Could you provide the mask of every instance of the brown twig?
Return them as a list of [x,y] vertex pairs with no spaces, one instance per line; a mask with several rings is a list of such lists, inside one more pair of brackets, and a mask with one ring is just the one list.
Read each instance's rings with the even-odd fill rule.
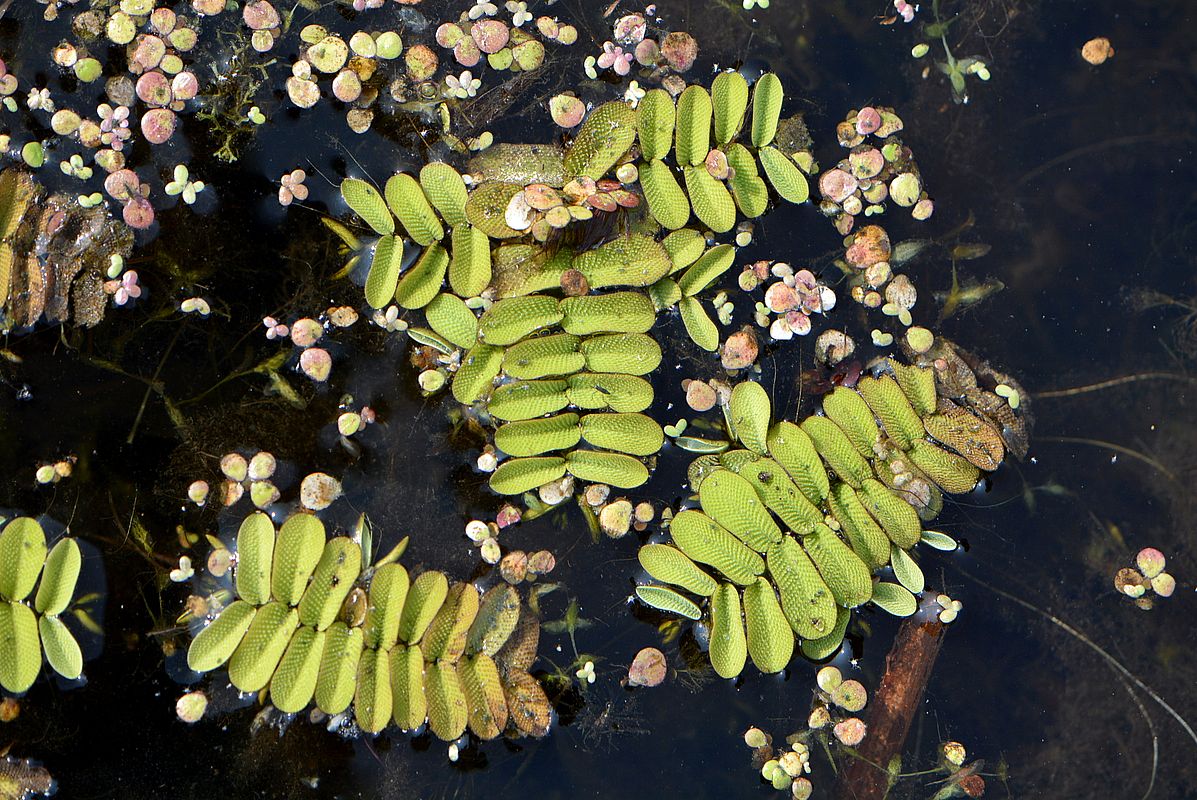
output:
[[921,611],[903,622],[887,657],[885,672],[872,700],[866,721],[868,734],[858,750],[857,757],[850,761],[840,775],[835,796],[841,800],[880,800],[885,797],[890,787],[889,763],[897,756],[901,756],[910,725],[921,705],[922,697],[941,645],[946,626],[926,610],[935,603],[936,592],[926,590]]

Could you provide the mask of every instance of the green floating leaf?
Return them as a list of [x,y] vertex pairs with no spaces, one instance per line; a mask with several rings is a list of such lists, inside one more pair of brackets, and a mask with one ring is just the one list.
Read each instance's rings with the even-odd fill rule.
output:
[[340,189],[342,197],[348,206],[360,217],[381,237],[395,233],[395,221],[382,196],[372,185],[363,180],[354,178],[346,178],[341,182]]
[[390,672],[389,653],[381,650],[365,650],[359,662],[356,687],[354,697],[354,716],[360,728],[367,733],[378,733],[391,721],[393,706],[393,696]]
[[809,200],[809,185],[806,177],[787,156],[775,148],[764,145],[757,152],[769,182],[782,198],[794,204],[800,204]]
[[487,407],[490,414],[497,419],[512,421],[531,419],[559,411],[569,403],[565,390],[568,384],[564,380],[556,379],[521,381],[502,385],[495,390]]
[[971,491],[979,480],[980,470],[965,459],[953,453],[948,452],[928,442],[920,440],[913,443],[910,453],[910,461],[945,491],[955,494],[962,494]]
[[484,653],[463,660],[457,667],[468,709],[468,727],[473,734],[483,741],[496,739],[507,725],[508,711],[498,668],[494,660]]
[[662,240],[662,244],[666,250],[672,263],[671,273],[685,268],[695,262],[707,249],[706,239],[703,233],[693,228],[682,228],[669,234]]
[[641,377],[623,374],[586,372],[566,377],[568,402],[585,410],[595,410],[607,408],[617,412],[634,412],[643,411],[651,405],[654,395],[651,384]]
[[755,218],[764,214],[768,207],[769,199],[768,189],[764,181],[760,178],[755,159],[743,144],[733,143],[727,149],[726,154],[729,167],[734,171],[728,182],[728,187],[737,206],[746,217]]
[[914,546],[921,537],[921,521],[913,507],[903,499],[876,480],[869,479],[863,482],[860,494],[861,500],[865,507],[884,529],[888,537],[900,548],[904,550]]
[[836,623],[837,607],[830,590],[814,565],[798,543],[792,537],[786,536],[778,543],[770,547],[767,556],[768,572],[779,592],[782,610],[793,632],[802,639],[818,639],[831,633]]
[[275,600],[287,605],[295,605],[299,603],[306,585],[322,554],[325,541],[325,529],[323,523],[313,515],[296,513],[286,519],[280,529],[275,544],[271,578],[271,589]]
[[900,584],[911,593],[917,595],[925,589],[925,578],[921,569],[908,552],[892,544],[890,561],[895,576]]
[[880,377],[864,376],[857,382],[856,390],[864,399],[869,407],[881,422],[887,435],[899,449],[909,450],[914,441],[923,439],[924,429],[922,422],[893,377],[886,374]]
[[958,546],[956,540],[949,536],[940,532],[926,530],[921,532],[921,541],[931,547],[938,550],[947,552],[954,551]]
[[565,459],[554,456],[550,457],[514,458],[502,463],[491,476],[489,483],[492,490],[501,495],[518,495],[562,478],[566,471]]
[[577,373],[585,367],[585,358],[579,350],[580,337],[567,333],[525,339],[508,348],[504,356],[503,369],[509,377],[524,380]]
[[551,714],[552,708],[544,691],[536,679],[526,672],[516,671],[508,671],[503,678],[504,695],[510,712],[509,719],[518,731],[526,735],[539,738],[548,734],[552,719]]
[[422,573],[412,582],[407,594],[398,629],[398,639],[408,645],[419,644],[432,620],[446,599],[448,591],[448,581],[445,575],[437,571],[431,570]]
[[451,261],[448,272],[450,286],[456,295],[467,298],[480,295],[491,282],[492,272],[490,241],[483,232],[468,224],[462,224],[454,227],[451,233]]
[[659,159],[640,164],[640,184],[650,212],[653,217],[662,227],[672,230],[681,229],[690,219],[690,204],[685,192],[678,182],[671,168]]
[[[237,600],[228,606],[192,640],[188,650],[188,665],[193,671],[203,673],[217,668],[227,661],[241,641],[258,611],[255,606],[243,600]],[[0,607],[0,614],[4,613]]]
[[760,578],[743,590],[743,606],[747,629],[747,648],[752,661],[763,674],[777,673],[784,669],[792,657],[795,645],[794,633],[782,612],[772,585],[765,578]]
[[439,219],[429,203],[419,182],[409,174],[397,173],[389,179],[384,189],[387,205],[406,231],[411,239],[421,246],[428,246],[444,237],[444,230]]
[[[648,294],[653,304],[655,311],[660,312],[676,306],[683,297],[678,283],[670,278],[663,278],[648,288]],[[716,348],[718,343],[717,330],[716,331]]]
[[81,566],[81,553],[77,543],[73,538],[64,537],[51,549],[46,559],[40,583],[35,598],[34,608],[40,615],[60,615],[68,606],[74,593]]
[[896,584],[884,582],[878,582],[873,588],[872,600],[875,605],[893,615],[899,617],[909,617],[917,611],[918,604],[916,598],[905,588]]
[[520,184],[494,181],[487,181],[474,188],[470,194],[465,210],[466,219],[476,229],[492,239],[504,239],[522,236],[523,232],[512,228],[506,224],[506,211],[512,199],[524,191],[524,185]]
[[655,322],[656,313],[651,300],[642,292],[621,291],[600,295],[590,295],[564,298],[558,306],[564,315],[560,326],[567,332],[581,337],[601,333],[643,333],[648,331]]
[[771,402],[766,391],[759,383],[752,381],[742,381],[733,388],[729,403],[730,418],[735,435],[747,448],[761,455],[767,453],[767,438],[771,422]]
[[822,405],[825,414],[843,430],[857,451],[864,457],[870,459],[876,457],[875,445],[880,435],[873,413],[861,396],[848,387],[840,386],[823,396]]
[[36,520],[29,517],[17,517],[9,522],[0,533],[0,598],[12,601],[22,601],[32,592],[47,556],[47,546],[43,528]]
[[677,592],[665,587],[652,585],[636,586],[635,593],[640,601],[651,607],[668,613],[672,613],[693,620],[701,619],[701,611],[695,603]]
[[305,708],[314,696],[327,634],[307,626],[301,626],[291,639],[270,681],[270,701],[277,709],[285,713],[297,713]]
[[707,515],[693,510],[685,510],[678,513],[670,524],[671,538],[684,554],[695,561],[715,568],[730,580],[740,585],[748,585],[763,573],[765,565],[761,557]]
[[893,359],[888,359],[887,364],[893,371],[898,384],[918,416],[924,417],[935,412],[938,400],[934,372],[930,367],[920,367],[901,363]]
[[764,504],[779,517],[788,529],[801,533],[807,533],[811,526],[824,520],[823,512],[805,497],[780,465],[772,459],[762,457],[745,450],[732,450],[720,458],[723,465],[747,481]]
[[779,78],[774,73],[765,73],[757,81],[753,91],[753,102],[751,132],[752,143],[755,147],[760,148],[770,144],[776,133],[784,98],[784,91]]
[[83,665],[83,658],[81,650],[76,640],[58,616],[43,616],[38,621],[38,630],[40,634],[42,651],[43,649],[47,662],[54,671],[67,680],[75,680],[81,676]]
[[463,734],[468,723],[468,707],[456,665],[439,662],[426,664],[425,689],[427,698],[429,727],[433,734],[445,741],[453,741]]
[[877,569],[888,563],[891,542],[882,529],[868,512],[855,491],[848,485],[837,481],[833,487],[828,499],[832,511],[854,552],[872,568]]
[[844,432],[832,420],[822,416],[810,416],[801,422],[801,428],[813,442],[818,453],[835,472],[840,479],[854,488],[860,488],[862,482],[872,476],[872,471],[867,461],[857,452]]
[[628,489],[640,486],[648,480],[649,474],[647,467],[640,460],[628,455],[587,450],[575,450],[566,456],[566,468],[575,478],[593,483],[604,483],[619,488]]
[[325,633],[325,642],[320,662],[315,693],[317,707],[326,714],[333,715],[341,713],[347,709],[353,700],[357,682],[358,667],[363,653],[364,640],[362,628],[348,628],[344,622],[339,621],[333,623]]
[[732,265],[735,255],[735,247],[729,244],[721,244],[710,249],[690,267],[686,271],[678,281],[679,286],[683,294],[687,296],[694,296],[700,293],[726,272]]
[[435,296],[425,309],[426,319],[434,331],[456,346],[467,349],[474,347],[477,337],[478,321],[473,312],[460,297],[445,292]]
[[503,452],[514,457],[538,456],[548,452],[573,449],[581,439],[581,430],[579,426],[579,416],[575,413],[569,412],[550,417],[505,423],[496,430],[494,441],[496,447]]
[[406,646],[399,644],[391,650],[390,664],[392,687],[393,720],[400,729],[407,731],[413,730],[423,725],[427,717],[427,704],[424,675],[425,671],[425,663],[421,649],[418,645]]
[[581,419],[580,425],[582,438],[595,447],[636,456],[650,456],[659,452],[664,443],[664,433],[660,425],[650,417],[639,413],[623,413],[610,412],[584,415]]
[[479,593],[471,583],[457,582],[449,587],[445,600],[430,624],[420,644],[428,660],[456,663],[464,653],[467,642],[467,636],[479,610]]
[[564,157],[564,170],[568,177],[584,176],[597,180],[603,177],[607,172],[631,146],[636,139],[637,127],[637,113],[627,104],[620,101],[612,101],[596,107],[587,117]]
[[735,71],[726,71],[716,76],[712,83],[711,93],[714,116],[714,127],[716,142],[721,146],[725,145],[737,136],[743,124],[749,97],[749,87],[744,77]]
[[458,402],[469,405],[481,399],[491,388],[494,378],[501,372],[504,355],[502,347],[477,342],[466,354],[452,381],[452,394]]
[[724,452],[730,447],[730,443],[725,440],[712,440],[682,435],[674,438],[674,443],[684,451],[700,454],[718,454]]
[[679,96],[676,112],[676,157],[678,164],[695,166],[703,164],[710,149],[710,135],[712,120],[712,98],[702,86],[690,85]]
[[639,103],[638,134],[641,152],[644,159],[650,162],[663,159],[668,155],[672,144],[676,119],[674,101],[665,89],[653,89],[648,91]]
[[826,525],[817,525],[812,533],[802,538],[803,547],[821,574],[837,604],[850,609],[867,602],[872,595],[871,569]]
[[641,565],[651,577],[663,582],[681,587],[700,596],[710,596],[715,590],[718,583],[678,549],[667,544],[645,544],[638,552],[638,559]]
[[712,472],[703,479],[699,489],[699,496],[704,512],[751,548],[759,553],[766,552],[770,545],[781,540],[782,534],[753,487],[746,479],[729,470],[721,469]]
[[732,229],[735,223],[736,215],[735,203],[723,184],[710,175],[704,165],[685,167],[683,171],[685,179],[686,189],[694,212],[700,221],[716,233],[724,233]]
[[420,185],[428,199],[449,225],[456,228],[466,223],[465,208],[468,199],[468,191],[460,174],[451,166],[442,162],[429,162],[421,168],[419,178]]
[[40,645],[37,618],[31,609],[21,603],[0,601],[0,657],[0,687],[14,694],[23,693],[30,688],[40,672],[42,660],[42,649]]
[[709,654],[713,667],[719,676],[726,679],[738,676],[742,671],[747,659],[747,643],[741,608],[739,593],[735,586],[721,583],[710,600],[711,624]]
[[479,339],[488,344],[502,346],[511,345],[539,330],[558,324],[564,316],[556,299],[543,295],[529,295],[498,300],[479,319]]
[[698,299],[690,296],[682,296],[678,302],[679,311],[685,328],[692,341],[701,348],[709,352],[717,352],[719,345],[719,333],[718,328]]
[[515,630],[520,619],[520,602],[518,594],[510,584],[500,583],[488,590],[481,598],[477,615],[467,635],[466,652],[471,655],[479,654],[494,657],[507,642]]
[[377,568],[370,581],[368,598],[369,604],[363,628],[365,645],[372,648],[388,649],[394,646],[397,640],[399,623],[410,584],[409,576],[406,569],[398,563],[388,563]]
[[620,236],[600,246],[577,255],[573,260],[572,267],[583,274],[592,289],[614,286],[630,286],[637,287],[650,285],[671,272],[673,266],[664,247],[651,236],[635,233],[625,236]]
[[827,472],[809,435],[798,426],[788,421],[781,421],[771,428],[768,438],[769,454],[784,467],[804,495],[814,504],[820,505],[827,496],[830,488]]
[[283,602],[273,601],[259,608],[240,643],[228,661],[229,681],[241,692],[257,692],[267,685],[299,623],[297,611]]
[[325,544],[322,554],[298,607],[300,623],[320,631],[326,629],[335,619],[361,572],[361,547],[349,537],[339,536],[328,540]]
[[425,248],[415,264],[398,283],[395,293],[395,301],[404,309],[416,309],[425,307],[440,293],[449,265],[449,255],[439,244],[433,244]]
[[259,511],[248,515],[243,521],[237,534],[237,560],[234,568],[236,594],[242,599],[254,605],[262,605],[269,601],[271,594],[271,575],[276,533],[273,523],[268,515]]
[[830,657],[838,651],[843,642],[850,616],[850,610],[837,606],[834,626],[828,634],[820,638],[804,640],[800,646],[803,655],[813,661],[821,661]]
[[585,357],[587,369],[596,372],[608,372],[640,376],[650,373],[658,367],[661,361],[662,353],[660,346],[653,338],[643,334],[611,334],[592,337],[583,341],[579,349]]

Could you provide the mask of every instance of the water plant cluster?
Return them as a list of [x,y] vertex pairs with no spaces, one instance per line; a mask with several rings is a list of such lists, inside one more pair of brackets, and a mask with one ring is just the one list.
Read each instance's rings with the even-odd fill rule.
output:
[[451,582],[443,573],[428,569],[412,578],[399,561],[407,540],[371,565],[361,543],[350,536],[328,536],[323,523],[310,513],[296,512],[276,529],[268,514],[253,511],[240,525],[228,594],[213,594],[201,628],[187,649],[189,668],[202,674],[226,666],[231,684],[243,693],[263,692],[278,711],[294,715],[312,704],[326,716],[350,713],[360,730],[375,733],[393,724],[406,731],[427,727],[442,740],[454,741],[468,729],[481,740],[493,739],[501,734],[544,736],[548,731],[551,707],[539,683],[527,672],[536,656],[540,622],[511,585],[500,582],[482,594],[469,582]]

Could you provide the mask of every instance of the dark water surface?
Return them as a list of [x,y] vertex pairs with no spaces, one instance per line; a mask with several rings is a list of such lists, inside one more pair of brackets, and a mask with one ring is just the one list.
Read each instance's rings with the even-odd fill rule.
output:
[[[135,157],[161,174],[180,161],[210,185],[206,208],[161,210],[158,234],[133,254],[149,297],[87,333],[42,329],[4,342],[24,363],[0,364],[0,505],[59,519],[102,554],[106,589],[103,650],[85,666],[86,687],[67,689],[43,677],[25,697],[19,719],[0,726],[0,744],[46,763],[65,798],[363,797],[782,797],[756,779],[740,734],[754,724],[782,737],[804,725],[816,667],[796,659],[784,677],[757,674],[695,687],[673,677],[658,689],[627,692],[617,682],[640,647],[660,645],[675,664],[678,650],[628,608],[638,537],[593,543],[579,510],[571,507],[504,533],[507,548],[554,550],[563,589],[546,598],[546,618],[560,617],[570,596],[593,624],[576,632],[578,651],[599,655],[597,680],[544,741],[491,742],[449,764],[443,743],[394,733],[348,742],[306,722],[250,733],[255,708],[217,712],[191,727],[177,721],[173,704],[184,689],[167,675],[163,647],[187,591],[159,581],[180,552],[174,527],[215,531],[220,521],[183,506],[188,481],[215,477],[217,458],[232,448],[266,449],[306,470],[344,475],[352,509],[366,511],[388,544],[411,535],[406,559],[464,578],[479,565],[461,527],[499,507],[473,470],[477,443],[450,428],[451,398],[421,398],[403,340],[362,323],[338,335],[332,386],[317,391],[299,374],[285,373],[309,404],[302,412],[269,395],[263,375],[236,378],[199,397],[222,378],[280,350],[261,336],[263,314],[290,319],[343,303],[361,306],[359,288],[329,279],[344,262],[313,210],[276,206],[277,177],[299,165],[309,169],[310,209],[344,215],[334,187],[344,174],[384,175],[425,158],[414,126],[384,125],[355,137],[327,100],[299,116],[280,93],[263,92],[262,106],[272,118],[233,166],[203,157],[215,146],[194,116],[169,146]],[[957,262],[961,283],[998,279],[1008,288],[937,328],[1017,377],[1031,393],[1150,371],[1186,375],[1197,358],[1197,330],[1181,305],[1141,310],[1134,300],[1146,288],[1197,307],[1196,59],[1191,38],[1197,11],[1190,2],[1019,3],[1008,0],[944,3],[955,55],[981,55],[993,72],[964,105],[953,104],[945,79],[909,57],[916,26],[878,24],[889,4],[776,1],[753,14],[713,1],[660,0],[657,13],[703,45],[692,79],[749,57],[778,71],[787,87],[787,113],[804,111],[824,167],[839,159],[833,128],[848,110],[872,102],[897,108],[937,207],[921,228],[899,213],[884,221],[894,239],[946,236],[973,215],[977,223],[957,239],[993,246],[984,258]],[[1197,425],[1192,381],[1157,380],[1033,403],[1037,420],[1029,460],[1007,463],[973,494],[956,498],[935,525],[968,543],[967,552],[921,554],[928,581],[966,604],[950,629],[907,748],[905,772],[931,768],[942,741],[957,739],[992,772],[1004,761],[1009,783],[990,778],[988,796],[1044,798],[1197,797],[1197,740],[1049,615],[1082,633],[1189,719],[1197,719],[1195,511]],[[482,124],[501,141],[548,141],[558,134],[541,108],[544,97],[585,82],[579,62],[610,34],[598,0],[563,0],[547,10],[579,26],[581,40],[520,91],[504,120]],[[811,204],[771,211],[736,263],[771,257],[827,269],[840,241]],[[0,54],[22,81],[66,92],[44,56],[66,33],[66,18],[47,25],[33,0],[17,0],[0,23]],[[656,378],[658,419],[672,422],[684,407],[680,379],[716,376],[719,366],[683,339],[677,318],[658,323],[667,359]],[[1144,545],[1162,549],[1179,586],[1147,613],[1114,591],[1112,577]],[[811,342],[797,339],[766,350],[762,379],[788,414],[799,411],[796,372],[809,366]],[[874,689],[897,623],[876,611],[860,614],[871,635],[835,662]],[[381,411],[356,463],[336,445],[330,426],[343,392]],[[921,293],[915,319],[935,327],[934,293],[952,284],[951,237],[908,270]],[[683,494],[687,454],[667,449],[652,481],[630,496],[674,504]],[[52,488],[33,488],[34,465],[69,453],[80,457],[74,476]],[[318,16],[340,30],[401,25],[390,4],[355,24],[345,6]],[[568,636],[543,636],[538,670],[568,669],[574,655]],[[216,312],[209,320],[150,313],[193,293],[209,298]],[[1078,48],[1097,34],[1111,38],[1117,55],[1099,68],[1082,62]],[[904,779],[892,797],[931,798],[932,776]],[[843,298],[831,323],[868,332],[854,304]],[[427,0],[418,9],[439,22],[470,5]],[[134,518],[148,530],[158,565],[128,540]],[[831,796],[833,769],[815,757],[816,796]],[[1112,442],[1148,456],[1154,464],[1075,439]],[[281,47],[278,86],[295,54],[293,33]],[[178,405],[187,428],[173,426],[158,391]],[[614,88],[586,84],[583,97],[618,96]],[[54,158],[40,174],[53,187],[58,176]],[[750,303],[737,309],[737,325],[751,320]]]

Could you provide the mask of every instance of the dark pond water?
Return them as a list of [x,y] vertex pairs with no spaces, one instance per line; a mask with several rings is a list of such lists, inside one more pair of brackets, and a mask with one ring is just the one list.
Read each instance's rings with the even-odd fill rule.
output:
[[[896,107],[937,205],[932,221],[887,220],[892,236],[943,238],[909,269],[921,293],[918,320],[936,322],[931,293],[950,289],[955,244],[990,244],[988,255],[955,263],[962,285],[997,279],[1006,289],[936,328],[1016,376],[1032,394],[1151,371],[1172,375],[1074,395],[1037,397],[1031,457],[1006,464],[973,494],[955,498],[936,525],[967,543],[965,551],[921,557],[929,582],[965,603],[950,629],[906,748],[904,773],[931,769],[942,741],[960,740],[984,767],[994,797],[1197,797],[1197,741],[1125,675],[1134,675],[1186,719],[1197,718],[1196,600],[1197,424],[1191,370],[1197,357],[1197,190],[1192,166],[1197,115],[1197,67],[1191,38],[1197,11],[1191,2],[1022,3],[1011,0],[941,3],[954,53],[984,57],[993,76],[986,84],[969,78],[970,102],[954,105],[946,79],[908,56],[932,10],[924,6],[913,25],[881,25],[888,3],[779,1],[750,15],[732,3],[663,0],[656,5],[668,29],[692,32],[703,48],[692,76],[749,59],[777,70],[787,85],[787,111],[804,111],[824,165],[839,159],[833,128],[848,110],[870,102]],[[49,767],[67,798],[360,797],[780,797],[755,777],[740,735],[751,724],[781,736],[803,727],[817,667],[797,659],[782,678],[748,670],[740,682],[668,680],[661,688],[629,692],[617,683],[638,649],[656,644],[678,665],[678,647],[628,608],[638,537],[593,542],[581,512],[571,506],[504,533],[505,546],[554,551],[561,590],[545,597],[545,617],[559,618],[572,597],[591,624],[576,631],[577,649],[596,656],[598,680],[567,702],[549,738],[473,747],[451,765],[442,743],[396,733],[347,741],[305,722],[250,732],[255,709],[215,710],[194,727],[177,721],[174,702],[185,689],[168,675],[166,651],[186,643],[168,635],[187,592],[164,578],[181,551],[175,526],[205,532],[235,524],[185,505],[185,486],[197,476],[215,480],[218,456],[234,448],[268,449],[299,468],[345,476],[350,511],[367,511],[386,543],[411,535],[408,560],[465,578],[480,565],[461,528],[500,505],[472,466],[479,442],[453,428],[451,398],[421,398],[404,339],[363,323],[335,337],[337,364],[326,389],[284,370],[306,408],[281,401],[262,374],[235,376],[281,349],[261,336],[264,314],[290,320],[341,303],[362,306],[360,288],[332,277],[345,261],[317,216],[346,214],[335,187],[344,174],[381,176],[424,159],[427,123],[382,120],[366,135],[351,134],[329,101],[299,115],[279,89],[298,48],[292,32],[256,99],[270,118],[229,165],[207,156],[219,145],[193,114],[167,147],[136,146],[130,160],[156,181],[181,161],[211,187],[197,208],[165,208],[133,254],[147,297],[90,331],[41,329],[3,342],[22,363],[0,363],[0,505],[58,519],[89,544],[91,581],[104,583],[104,636],[77,689],[44,678],[22,699],[19,719],[0,725],[0,743]],[[564,87],[601,100],[623,90],[586,81],[579,62],[611,34],[604,1],[564,0],[545,10],[579,26],[579,44],[554,51],[548,67],[510,90],[510,104],[477,109],[475,133],[490,129],[500,141],[548,141],[557,136],[542,102]],[[45,56],[68,33],[69,7],[51,24],[33,0],[15,0],[0,22],[0,54],[25,88],[37,84],[64,98],[78,88],[58,75]],[[828,270],[840,240],[809,203],[768,213],[736,263],[773,257]],[[672,421],[684,407],[680,379],[718,375],[718,364],[687,343],[676,318],[657,324],[667,359],[655,377],[658,419]],[[1115,592],[1112,575],[1146,545],[1164,551],[1178,591],[1146,613]],[[892,618],[866,610],[839,665],[873,689],[897,625]],[[762,379],[788,414],[799,410],[796,374],[811,363],[811,341],[797,339],[765,350]],[[356,460],[337,445],[330,426],[343,393],[380,410]],[[407,30],[413,21],[391,3],[357,23],[347,5],[296,12],[296,25],[315,19],[345,33],[363,25]],[[667,449],[651,482],[630,495],[673,505],[683,496],[686,453]],[[298,166],[309,170],[310,200],[284,213],[275,200],[278,176]],[[569,636],[543,636],[538,671],[568,670],[575,657]],[[51,488],[32,485],[35,465],[77,454],[75,475]],[[1093,36],[1108,36],[1117,54],[1100,68],[1082,62],[1078,49]],[[901,779],[890,796],[925,798],[939,790],[936,774]],[[194,293],[208,297],[216,313],[206,321],[169,311]],[[456,16],[469,3],[428,0],[418,7],[433,23]],[[815,760],[816,797],[832,796],[833,768],[820,754]],[[834,323],[867,331],[845,300]],[[16,141],[29,116],[0,116]],[[52,188],[62,184],[53,158],[40,173]],[[213,35],[195,62],[211,61],[220,44]],[[149,554],[133,542],[137,525],[148,531]],[[1078,633],[1127,670],[1120,675]],[[1144,309],[1146,291],[1172,300]],[[488,89],[502,77],[483,71]]]

